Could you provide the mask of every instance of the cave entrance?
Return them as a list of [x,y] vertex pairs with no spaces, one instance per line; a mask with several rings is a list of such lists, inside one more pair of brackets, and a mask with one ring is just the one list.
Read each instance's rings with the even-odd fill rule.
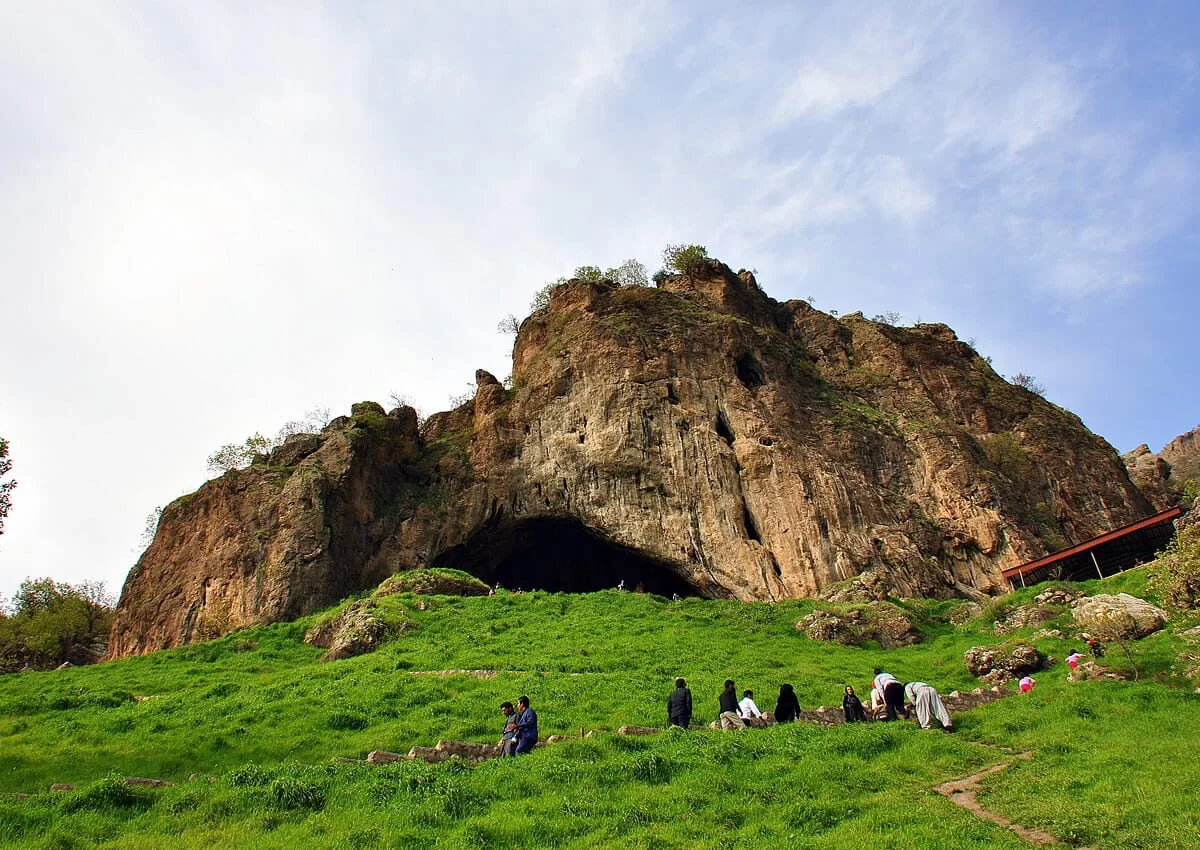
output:
[[669,597],[673,594],[697,596],[702,594],[699,589],[677,575],[666,565],[632,548],[613,543],[577,520],[557,517],[542,517],[500,524],[480,529],[464,542],[440,554],[431,564],[435,567],[458,569],[472,574],[493,585],[498,583],[509,589],[580,593],[615,588],[622,580],[627,590],[640,590]]

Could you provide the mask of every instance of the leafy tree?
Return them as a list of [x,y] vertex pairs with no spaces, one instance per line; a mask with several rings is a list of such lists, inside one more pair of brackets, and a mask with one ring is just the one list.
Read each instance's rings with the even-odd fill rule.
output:
[[629,259],[620,265],[605,272],[605,277],[618,285],[623,287],[638,286],[644,287],[649,285],[645,267],[635,259]]
[[678,245],[669,245],[664,249],[662,257],[664,268],[682,274],[690,274],[695,272],[703,261],[709,258],[706,247],[699,245],[676,244]]
[[599,267],[595,266],[585,265],[576,268],[570,279],[577,279],[585,282],[596,283],[600,283],[604,281],[606,276]]
[[1140,678],[1140,670],[1136,663],[1128,645],[1130,637],[1136,626],[1136,621],[1127,611],[1108,611],[1089,626],[1092,637],[1104,643],[1116,643],[1122,650],[1133,671],[1135,682]]
[[48,578],[27,579],[21,583],[10,604],[11,614],[0,617],[0,667],[9,672],[23,668],[48,669],[67,661],[77,664],[89,663],[103,656],[108,632],[112,624],[114,601],[102,582],[88,581],[73,585]]
[[280,446],[291,436],[304,433],[319,433],[330,420],[330,408],[314,408],[306,413],[302,418],[286,422],[274,437],[266,437],[257,431],[241,444],[226,444],[208,457],[207,462],[208,469],[215,475],[221,475],[232,470],[244,468],[252,464],[256,456],[269,454],[272,450]]
[[9,450],[9,442],[3,438],[0,438],[0,534],[3,533],[5,519],[11,508],[11,492],[17,485],[17,481],[13,480],[4,481],[3,478],[8,475],[12,467],[12,461],[8,458]]
[[1010,382],[1017,386],[1039,395],[1044,395],[1046,389],[1044,385],[1033,377],[1020,371],[1011,377]]
[[208,469],[215,475],[220,475],[235,469],[241,469],[249,466],[257,455],[267,454],[273,446],[271,441],[260,433],[256,432],[245,440],[243,444],[226,444],[208,457],[207,462]]
[[873,321],[895,327],[899,325],[902,320],[902,314],[896,311],[887,311],[881,314],[878,314],[873,317]]
[[556,280],[548,282],[535,293],[531,301],[530,308],[532,312],[537,312],[545,308],[549,305],[551,292],[554,288],[567,282],[565,278],[560,278]]

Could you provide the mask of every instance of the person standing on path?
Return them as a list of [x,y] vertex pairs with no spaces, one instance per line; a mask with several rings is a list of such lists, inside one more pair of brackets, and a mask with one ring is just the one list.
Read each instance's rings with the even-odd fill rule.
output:
[[931,729],[931,717],[936,717],[946,731],[953,732],[953,724],[949,713],[936,690],[925,682],[910,682],[904,688],[905,697],[914,706],[920,727],[924,729]]
[[885,721],[895,721],[901,713],[907,719],[908,713],[904,706],[904,689],[902,685],[895,677],[879,668],[875,668],[873,684],[883,696],[886,709]]
[[668,698],[667,708],[670,725],[687,729],[690,725],[692,714],[692,697],[684,678],[675,678],[675,689]]
[[536,713],[530,706],[529,696],[522,695],[518,698],[516,719],[517,743],[514,750],[514,754],[523,754],[531,752],[538,741],[538,719]]
[[724,689],[719,698],[719,712],[720,725],[723,730],[742,729],[745,725],[740,716],[735,684],[733,680],[725,680]]

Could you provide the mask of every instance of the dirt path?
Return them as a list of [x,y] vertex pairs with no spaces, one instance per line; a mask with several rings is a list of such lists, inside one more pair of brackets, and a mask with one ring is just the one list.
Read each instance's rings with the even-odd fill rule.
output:
[[[1012,821],[1000,814],[986,809],[978,802],[977,795],[981,781],[987,777],[1007,769],[1012,761],[992,765],[974,774],[938,785],[933,790],[970,812],[977,817],[1010,830],[1023,839],[1036,846],[1057,845],[1063,844],[1051,834],[1036,828],[1023,826]],[[1031,758],[1031,753],[1015,753],[1015,758],[1026,759]]]

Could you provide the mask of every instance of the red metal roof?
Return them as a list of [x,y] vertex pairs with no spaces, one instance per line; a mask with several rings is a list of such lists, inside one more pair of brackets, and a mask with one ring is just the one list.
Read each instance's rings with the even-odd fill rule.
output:
[[1164,511],[1109,532],[1100,535],[1060,551],[1003,571],[1002,575],[1007,579],[1048,565],[1060,560],[1065,559],[1146,528],[1175,519],[1182,514],[1182,508],[1175,506]]

